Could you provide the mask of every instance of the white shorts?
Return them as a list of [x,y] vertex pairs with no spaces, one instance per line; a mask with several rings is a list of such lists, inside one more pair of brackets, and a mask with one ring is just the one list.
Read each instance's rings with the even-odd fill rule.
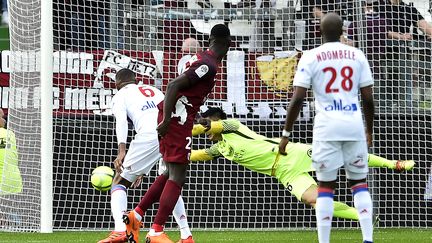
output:
[[131,142],[123,163],[123,169],[120,175],[123,178],[131,182],[135,182],[136,178],[142,175],[148,175],[153,167],[161,157],[159,150],[159,143],[157,139],[149,139],[147,134],[141,135],[136,135]]
[[312,166],[315,168],[318,181],[333,181],[337,179],[337,174],[340,167],[344,166],[346,173],[348,179],[357,180],[365,179],[368,172],[368,154],[366,141],[313,141],[312,148]]

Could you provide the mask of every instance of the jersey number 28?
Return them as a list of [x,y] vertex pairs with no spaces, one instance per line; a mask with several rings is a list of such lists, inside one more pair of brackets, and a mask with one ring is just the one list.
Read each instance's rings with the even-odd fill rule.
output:
[[[353,85],[352,76],[353,78],[353,69],[349,66],[345,66],[340,70],[340,75],[342,78],[341,84],[341,88],[346,91],[350,91],[352,89]],[[334,83],[338,75],[336,69],[332,67],[327,67],[323,69],[324,74],[326,72],[330,72],[332,76],[331,77],[326,86],[325,91],[327,93],[337,93],[339,92],[339,88],[334,88],[335,84]]]

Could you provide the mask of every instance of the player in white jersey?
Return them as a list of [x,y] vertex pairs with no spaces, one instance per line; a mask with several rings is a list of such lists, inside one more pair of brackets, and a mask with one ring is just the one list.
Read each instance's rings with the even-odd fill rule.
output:
[[[118,154],[114,162],[114,166],[117,172],[113,180],[113,185],[111,191],[111,209],[115,224],[115,228],[106,239],[99,241],[99,243],[106,243],[127,242],[126,232],[125,234],[126,227],[122,218],[127,209],[127,197],[126,188],[133,187],[139,185],[142,175],[148,175],[155,164],[161,157],[159,150],[158,134],[156,130],[158,111],[157,106],[164,98],[164,94],[158,89],[148,85],[137,85],[134,73],[128,69],[122,69],[117,72],[116,77],[116,86],[118,91],[114,96],[112,102],[112,110],[116,120],[116,131],[118,146]],[[180,195],[176,206],[173,211],[173,215],[180,226],[182,236],[192,236],[187,222],[183,199]],[[131,142],[127,154],[126,151],[126,144],[128,132],[128,118],[132,121],[136,134],[134,138]]]
[[[295,90],[288,109],[285,126],[279,148],[280,154],[286,154],[285,150],[291,130],[301,108],[307,89],[312,87],[315,99],[316,115],[314,121],[312,159],[319,183],[318,196],[316,203],[316,213],[319,243],[329,242],[333,209],[333,197],[336,184],[338,169],[343,165],[353,193],[354,205],[358,212],[364,242],[368,243],[373,241],[372,208],[372,203],[366,182],[366,178],[368,170],[367,161],[367,145],[372,143],[374,108],[372,92],[373,79],[367,59],[361,50],[340,43],[339,39],[342,34],[343,21],[337,14],[329,13],[321,19],[321,28],[324,44],[317,48],[305,52],[298,64],[298,68],[293,83]],[[359,104],[358,94],[360,90],[366,124],[366,135]]]

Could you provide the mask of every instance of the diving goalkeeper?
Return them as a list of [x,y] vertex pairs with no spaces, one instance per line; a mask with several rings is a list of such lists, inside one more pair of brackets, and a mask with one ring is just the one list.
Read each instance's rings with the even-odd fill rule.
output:
[[[309,172],[313,171],[311,157],[311,145],[299,143],[288,143],[286,156],[278,154],[279,139],[271,139],[256,133],[235,119],[226,119],[226,114],[222,109],[218,108],[210,107],[207,111],[201,114],[203,118],[198,125],[193,126],[193,136],[206,133],[211,141],[216,141],[217,143],[206,149],[192,150],[191,154],[190,161],[202,161],[211,160],[218,157],[223,157],[256,172],[275,177],[299,200],[308,205],[315,206],[316,201],[318,194],[316,181],[312,177]],[[388,160],[384,158],[369,154],[368,159],[368,163],[370,167],[377,167],[393,169],[398,171],[411,170],[415,164],[413,160],[401,161]],[[344,203],[335,201],[334,204],[334,216],[341,218],[358,220],[357,210]]]

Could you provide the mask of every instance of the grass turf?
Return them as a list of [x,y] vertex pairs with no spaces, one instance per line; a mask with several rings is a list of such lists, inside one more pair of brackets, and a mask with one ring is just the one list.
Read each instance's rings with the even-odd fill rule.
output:
[[[317,242],[316,231],[194,231],[194,238],[197,243],[208,243],[227,242],[240,243],[263,242],[272,242],[276,243],[289,242]],[[73,243],[81,242],[90,243],[95,242],[107,236],[107,232],[81,232],[74,231],[70,232],[56,232],[52,234],[26,233],[0,233],[0,242],[9,243],[19,242],[48,243]],[[432,229],[376,229],[374,236],[375,243],[385,242],[392,243],[423,243],[432,242]],[[360,230],[338,230],[334,229],[332,232],[332,243],[361,242],[361,235]],[[178,232],[168,232],[171,239],[177,241],[179,236]],[[144,242],[145,232],[141,232],[140,242]]]

